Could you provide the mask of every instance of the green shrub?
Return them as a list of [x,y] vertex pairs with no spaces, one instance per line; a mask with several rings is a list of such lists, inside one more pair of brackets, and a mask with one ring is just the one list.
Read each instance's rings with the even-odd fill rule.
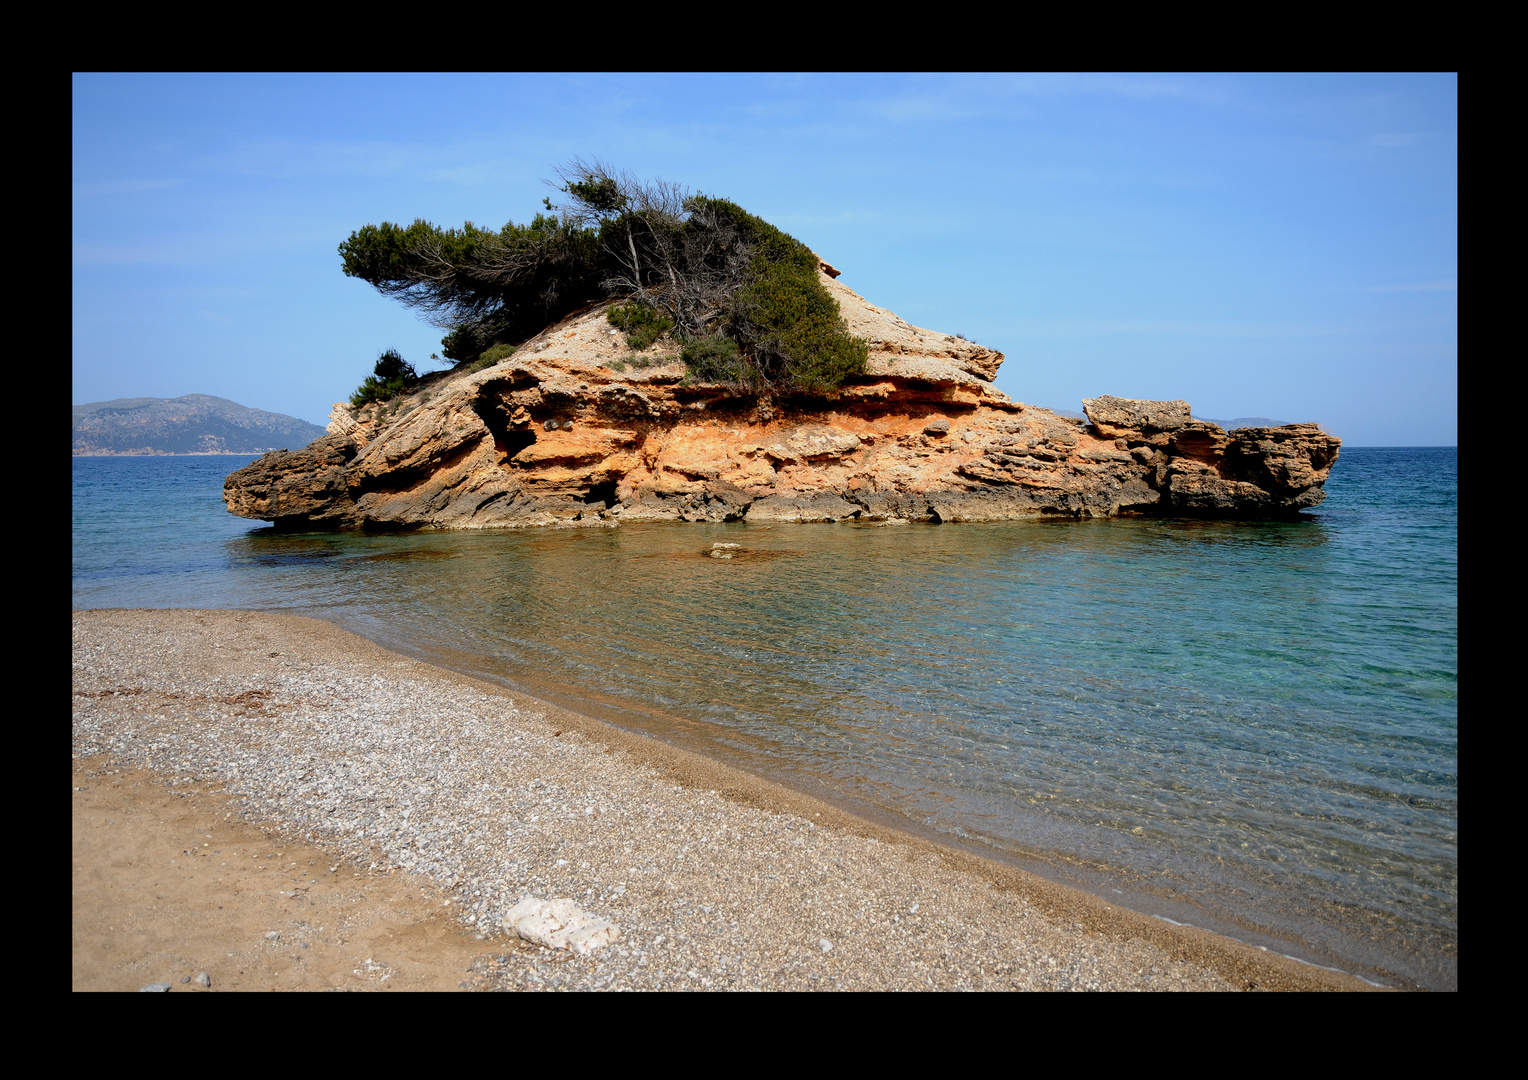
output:
[[408,381],[417,380],[416,370],[394,349],[389,349],[381,353],[374,367],[374,374],[377,378],[387,381],[402,379]]
[[719,329],[739,347],[736,361],[709,352],[693,353],[703,364],[688,371],[693,380],[727,382],[759,392],[792,391],[829,394],[848,378],[865,372],[869,344],[849,333],[838,304],[818,278],[818,258],[799,240],[727,200],[696,196],[687,203],[692,221],[705,220],[713,230],[735,234],[753,253]]
[[453,329],[442,338],[442,353],[446,359],[459,363],[470,360],[478,355],[487,347],[488,343],[484,338],[480,328],[470,324],[464,324]]
[[615,305],[607,311],[607,318],[609,322],[625,332],[627,344],[635,351],[642,351],[664,334],[673,329],[673,321],[652,307],[637,303]]
[[690,378],[696,381],[752,387],[752,369],[742,358],[735,342],[722,334],[693,339],[685,343],[680,354]]
[[351,396],[351,404],[358,408],[372,402],[387,401],[409,391],[419,380],[413,366],[403,359],[395,349],[389,349],[382,353],[374,366],[373,374],[367,377]]
[[814,264],[809,270],[796,259],[772,261],[762,257],[757,260],[753,279],[736,293],[728,327],[741,346],[750,369],[745,379],[762,389],[772,387],[820,394],[836,390],[847,378],[864,373],[868,360],[868,343],[849,333],[836,301],[819,282]]
[[528,226],[509,222],[500,230],[485,229],[468,222],[461,228],[441,228],[419,218],[407,227],[388,222],[361,227],[339,246],[344,274],[364,281],[454,330],[443,342],[445,356],[459,362],[472,360],[495,340],[523,340],[578,306],[602,296],[601,248],[597,231],[539,213]]
[[514,354],[516,347],[511,345],[500,343],[489,347],[469,366],[468,370],[473,372],[485,369]]

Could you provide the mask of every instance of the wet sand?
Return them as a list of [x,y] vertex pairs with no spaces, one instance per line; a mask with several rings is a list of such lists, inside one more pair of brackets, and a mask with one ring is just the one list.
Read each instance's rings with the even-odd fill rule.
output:
[[[204,989],[181,980],[207,970],[212,989],[976,989],[1303,990],[1368,988],[1360,979],[1278,956],[1195,928],[1174,926],[999,863],[898,832],[731,767],[463,675],[408,659],[321,621],[244,611],[82,611],[73,613],[74,988],[127,989],[168,981],[176,991]],[[585,958],[526,944],[504,929],[502,916],[523,896],[568,897],[623,928],[620,941]]]

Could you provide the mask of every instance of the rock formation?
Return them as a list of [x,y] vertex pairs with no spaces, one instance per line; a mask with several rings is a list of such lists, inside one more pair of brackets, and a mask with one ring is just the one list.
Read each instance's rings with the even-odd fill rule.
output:
[[915,327],[851,292],[824,263],[821,278],[839,303],[851,331],[870,342],[869,370],[833,396],[762,401],[722,386],[690,383],[671,346],[662,342],[634,355],[598,305],[549,328],[491,368],[428,375],[410,396],[357,410],[336,404],[326,435],[300,451],[272,453],[227,477],[224,496],[230,512],[293,529],[606,525],[627,521],[999,520],[1046,515],[1089,517],[1139,514],[1286,517],[1318,504],[1341,442],[1312,424],[1227,431],[1191,417],[1189,404],[1100,397],[1085,402],[1088,423],[1013,401],[991,385],[1004,356],[966,340]]

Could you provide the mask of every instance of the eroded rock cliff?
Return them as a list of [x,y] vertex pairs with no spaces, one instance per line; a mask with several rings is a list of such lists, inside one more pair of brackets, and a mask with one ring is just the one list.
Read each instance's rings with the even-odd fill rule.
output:
[[550,328],[491,369],[433,374],[410,396],[358,411],[336,404],[327,435],[300,451],[272,453],[227,477],[224,496],[230,512],[290,528],[480,527],[615,524],[621,521],[999,520],[1044,515],[1103,517],[1137,513],[1262,517],[1288,516],[1317,504],[1341,442],[1312,424],[1227,431],[1191,417],[1188,403],[1099,398],[1084,402],[1089,423],[1012,401],[991,385],[1004,356],[968,341],[913,326],[851,292],[825,263],[821,280],[838,300],[850,330],[870,342],[870,369],[831,398],[754,399],[721,386],[690,384],[670,344],[634,355],[597,306]]

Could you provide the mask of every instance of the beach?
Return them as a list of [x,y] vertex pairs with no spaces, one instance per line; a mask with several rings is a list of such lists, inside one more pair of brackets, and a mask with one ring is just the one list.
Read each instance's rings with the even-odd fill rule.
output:
[[[245,611],[95,610],[73,612],[74,918],[75,989],[206,988],[181,981],[207,971],[212,992],[222,989],[1322,990],[1367,988],[1358,978],[1134,912],[995,861],[902,833],[694,753],[387,650],[320,620]],[[504,915],[524,897],[565,898],[621,927],[619,940],[586,956],[529,945],[504,926]]]

